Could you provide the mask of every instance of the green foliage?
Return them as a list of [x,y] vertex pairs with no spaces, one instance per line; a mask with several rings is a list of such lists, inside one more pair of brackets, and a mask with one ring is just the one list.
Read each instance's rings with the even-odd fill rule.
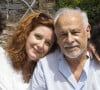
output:
[[80,3],[80,0],[56,0],[56,10],[60,8],[67,7],[76,7],[77,4]]
[[91,25],[95,25],[96,23],[100,22],[100,0],[56,0],[56,10],[60,9],[58,8],[68,7],[72,7],[73,8],[78,7],[87,12],[89,19],[89,21]]

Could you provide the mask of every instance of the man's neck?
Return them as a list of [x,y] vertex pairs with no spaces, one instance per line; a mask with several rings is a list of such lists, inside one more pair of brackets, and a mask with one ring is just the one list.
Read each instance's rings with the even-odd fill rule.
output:
[[70,67],[71,70],[74,76],[77,81],[78,82],[80,78],[84,65],[87,59],[87,57],[86,52],[84,53],[80,56],[74,59],[70,58],[65,58]]

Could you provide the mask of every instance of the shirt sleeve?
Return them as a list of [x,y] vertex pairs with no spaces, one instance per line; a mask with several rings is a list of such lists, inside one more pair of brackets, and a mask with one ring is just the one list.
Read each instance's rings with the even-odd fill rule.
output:
[[41,62],[38,62],[37,64],[37,68],[36,66],[34,73],[33,74],[32,80],[30,86],[30,90],[47,90],[46,87],[44,75],[43,70],[43,66],[42,68]]

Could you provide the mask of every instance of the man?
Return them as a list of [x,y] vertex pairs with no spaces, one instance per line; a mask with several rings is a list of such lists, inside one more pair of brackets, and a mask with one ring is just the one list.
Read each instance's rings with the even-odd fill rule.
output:
[[61,50],[57,50],[53,53],[47,56],[41,60],[38,63],[34,73],[33,72],[33,76],[31,86],[31,90],[100,90],[100,64],[95,61],[97,60],[90,60],[89,54],[87,50],[88,42],[89,37],[90,39],[90,25],[89,25],[87,16],[85,12],[78,9],[63,8],[57,12],[54,22],[55,27],[55,31],[57,38],[57,42]]

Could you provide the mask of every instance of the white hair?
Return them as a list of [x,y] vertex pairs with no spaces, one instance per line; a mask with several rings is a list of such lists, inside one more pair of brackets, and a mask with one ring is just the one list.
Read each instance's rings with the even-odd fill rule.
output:
[[58,18],[63,14],[68,13],[78,13],[81,17],[82,15],[83,21],[83,23],[85,30],[89,24],[87,14],[86,12],[81,10],[82,9],[76,8],[77,9],[67,8],[62,8],[58,10],[55,15],[54,22],[54,26],[56,26]]

